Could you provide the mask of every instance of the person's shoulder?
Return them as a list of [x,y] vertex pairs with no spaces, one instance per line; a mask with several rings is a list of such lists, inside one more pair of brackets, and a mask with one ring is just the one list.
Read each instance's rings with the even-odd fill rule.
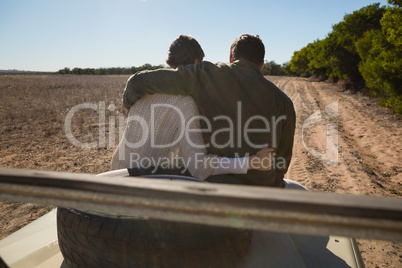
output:
[[185,69],[189,69],[187,68],[194,69],[198,69],[202,70],[207,69],[214,69],[219,68],[220,64],[219,66],[220,63],[214,63],[207,61],[203,61],[199,62],[192,64],[179,67],[178,66],[178,70]]
[[139,76],[143,76],[151,73],[162,72],[160,71],[164,72],[175,71],[175,69],[168,67],[159,67],[161,68],[146,70],[138,71],[131,75],[128,79],[129,80],[133,79]]
[[208,61],[201,61],[203,62],[198,62],[193,64],[182,66],[179,67],[175,69],[176,72],[180,74],[185,74],[186,76],[190,75],[196,77],[200,76],[202,77],[206,75],[208,76],[212,74],[215,75],[219,75],[221,68],[222,67],[218,64],[213,63]]
[[282,99],[284,104],[291,106],[293,106],[293,102],[292,101],[287,94],[276,85],[265,77],[263,75],[264,84],[265,82],[266,87],[268,87],[271,92],[275,92],[277,96],[277,97]]

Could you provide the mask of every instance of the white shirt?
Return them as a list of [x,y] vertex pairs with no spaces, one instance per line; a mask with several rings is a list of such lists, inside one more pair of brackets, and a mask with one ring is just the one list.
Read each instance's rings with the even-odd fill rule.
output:
[[247,157],[239,158],[224,158],[213,155],[207,154],[202,134],[200,131],[193,131],[200,128],[198,108],[191,97],[186,96],[159,94],[145,96],[138,101],[130,108],[125,131],[112,159],[112,169],[159,166],[166,167],[184,167],[195,177],[203,180],[212,175],[227,174],[246,174],[248,169],[247,162]]

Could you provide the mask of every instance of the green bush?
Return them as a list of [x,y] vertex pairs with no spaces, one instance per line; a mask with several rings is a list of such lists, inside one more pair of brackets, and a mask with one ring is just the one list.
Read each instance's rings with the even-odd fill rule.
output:
[[363,90],[371,95],[383,97],[380,104],[394,109],[396,113],[401,113],[402,77],[402,15],[401,0],[393,0],[388,2],[396,6],[380,7],[379,3],[367,6],[344,17],[344,20],[333,26],[333,30],[324,40],[318,40],[295,52],[290,62],[290,69],[299,75],[312,75],[333,81],[343,80],[346,87],[355,90]]

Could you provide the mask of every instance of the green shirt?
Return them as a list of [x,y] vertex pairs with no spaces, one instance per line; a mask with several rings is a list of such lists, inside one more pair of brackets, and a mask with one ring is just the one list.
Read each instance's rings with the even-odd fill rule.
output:
[[201,120],[202,129],[208,129],[207,120],[210,124],[210,131],[203,133],[208,152],[222,156],[233,157],[256,153],[263,146],[276,147],[276,154],[275,169],[265,172],[251,170],[245,175],[232,175],[245,184],[267,186],[284,187],[283,178],[289,166],[291,160],[295,127],[295,113],[292,101],[278,88],[264,77],[255,64],[245,60],[239,60],[230,64],[220,63],[214,64],[206,61],[173,69],[169,68],[140,72],[135,74],[128,79],[124,95],[124,105],[127,109],[145,94],[161,93],[165,94],[188,95],[192,96],[205,120]]

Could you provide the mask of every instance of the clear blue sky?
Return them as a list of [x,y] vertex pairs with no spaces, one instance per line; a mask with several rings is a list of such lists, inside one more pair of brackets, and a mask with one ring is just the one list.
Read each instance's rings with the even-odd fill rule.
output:
[[235,38],[243,33],[259,34],[266,47],[265,60],[283,63],[290,60],[293,52],[318,39],[323,39],[331,30],[332,25],[341,21],[344,15],[376,2],[386,5],[386,0],[379,1],[363,0],[289,0],[285,1],[257,0],[240,1],[212,0],[94,0],[0,0],[0,69],[12,69],[38,71],[56,71],[65,67],[97,68],[102,67],[119,67],[138,66],[148,63],[156,65],[165,63],[166,53],[171,41],[180,34],[190,34],[199,41],[206,55],[205,60],[213,62],[229,62],[229,47]]

